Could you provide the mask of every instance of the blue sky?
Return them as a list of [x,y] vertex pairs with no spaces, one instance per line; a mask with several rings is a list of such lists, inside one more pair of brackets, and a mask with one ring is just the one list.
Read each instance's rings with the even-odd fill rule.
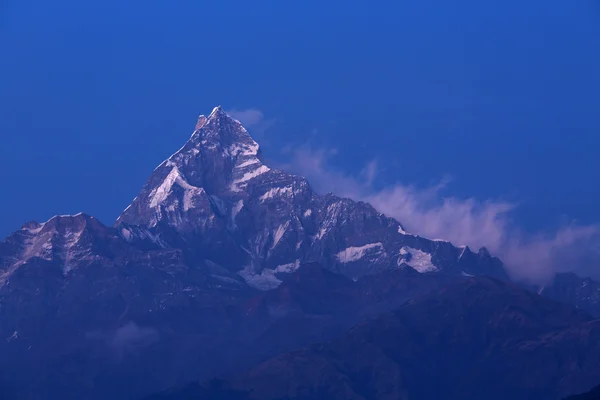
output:
[[554,234],[566,225],[593,226],[600,222],[600,160],[600,4],[596,1],[523,1],[427,0],[417,2],[217,1],[148,2],[7,0],[0,9],[0,182],[0,236],[4,236],[28,220],[84,211],[110,224],[129,203],[156,165],[181,146],[189,136],[198,113],[209,113],[217,103],[232,111],[254,110],[251,130],[264,149],[265,157],[274,163],[335,180],[314,182],[320,190],[333,189],[342,176],[349,185],[337,190],[365,197],[397,187],[412,188],[419,203],[433,186],[450,176],[451,182],[436,190],[437,210],[446,198],[463,207],[471,197],[475,208],[518,204],[501,223],[513,225],[520,235]]

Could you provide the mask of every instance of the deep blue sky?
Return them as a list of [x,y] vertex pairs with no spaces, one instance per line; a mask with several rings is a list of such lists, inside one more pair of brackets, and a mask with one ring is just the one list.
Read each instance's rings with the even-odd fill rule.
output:
[[322,145],[339,149],[335,164],[353,174],[375,157],[386,167],[380,183],[399,181],[424,186],[449,174],[454,180],[447,193],[458,197],[507,198],[523,202],[517,217],[528,230],[552,228],[567,216],[586,224],[600,222],[600,10],[598,1],[434,0],[375,2],[270,1],[156,2],[139,1],[5,0],[0,7],[0,237],[29,220],[45,220],[55,214],[87,212],[110,224],[133,198],[155,166],[181,146],[189,136],[198,113],[208,113],[218,103],[229,109],[259,108],[273,123],[263,147],[268,158],[282,159],[279,149],[286,143],[303,143],[312,135]]

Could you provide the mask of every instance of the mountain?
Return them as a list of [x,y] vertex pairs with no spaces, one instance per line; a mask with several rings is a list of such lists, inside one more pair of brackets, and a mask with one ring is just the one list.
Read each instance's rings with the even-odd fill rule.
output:
[[[207,262],[189,267],[181,250],[165,249],[145,243],[143,250],[132,246],[120,236],[117,229],[106,227],[93,218],[81,215],[56,217],[44,224],[28,224],[1,245],[2,285],[0,289],[0,368],[4,380],[15,386],[20,398],[38,398],[40,392],[67,398],[89,398],[91,392],[98,398],[112,397],[115,391],[123,393],[121,398],[128,398],[145,386],[151,391],[166,387],[167,382],[176,382],[175,375],[193,379],[206,373],[210,366],[196,360],[222,341],[228,339],[230,309],[256,293],[241,278]],[[192,368],[193,372],[170,371],[179,364]],[[154,379],[158,386],[147,383],[144,379]]]
[[301,400],[327,399],[331,400],[440,399],[557,399],[576,390],[586,390],[596,382],[600,374],[600,322],[568,306],[548,300],[512,284],[485,277],[477,277],[455,284],[407,303],[391,313],[358,325],[336,340],[279,355],[227,381],[205,385],[194,384],[177,391],[171,391],[152,398],[168,400],[245,398],[255,400]]
[[582,278],[573,273],[557,273],[551,284],[543,287],[539,291],[541,295],[566,303],[571,304],[579,308],[587,311],[593,315],[600,318],[600,283],[590,278]]
[[293,270],[303,262],[318,262],[326,268],[354,279],[389,269],[409,266],[421,272],[436,271],[453,274],[483,273],[506,278],[501,262],[485,252],[473,253],[467,248],[457,248],[446,242],[429,240],[405,233],[400,223],[381,214],[368,204],[338,197],[331,194],[317,195],[305,179],[267,166],[262,162],[258,145],[239,122],[229,117],[221,107],[216,107],[208,117],[200,116],[196,129],[187,143],[156,169],[133,202],[116,221],[126,237],[137,238],[127,227],[131,224],[151,231],[167,247],[182,248],[191,259],[208,259],[244,277],[248,284],[259,289],[270,289],[281,283],[277,273]]
[[[588,392],[577,395],[571,396],[565,399],[566,400],[600,400],[600,386],[597,386]],[[213,391],[213,393],[219,390],[223,391],[223,388],[213,388],[211,389],[207,389]]]
[[[407,233],[399,222],[378,212],[368,204],[330,194],[320,195],[313,191],[306,179],[263,165],[259,146],[240,123],[228,116],[221,107],[216,107],[208,117],[201,115],[192,136],[184,146],[157,167],[139,194],[117,220],[123,237],[134,242],[152,237],[164,247],[181,249],[189,260],[209,260],[243,277],[249,286],[262,290],[269,290],[280,284],[282,274],[295,270],[300,264],[317,262],[325,268],[353,279],[391,269],[409,267],[417,271],[463,276],[484,275],[510,280],[501,261],[483,248],[474,253],[468,246],[456,247],[447,241],[431,240]],[[558,274],[554,281],[538,290],[544,295],[574,305],[600,317],[600,283],[571,274]]]
[[[27,259],[13,271],[0,290],[0,338],[0,369],[5,380],[14,385],[19,398],[36,398],[38,392],[68,398],[116,398],[129,399],[197,379],[207,379],[214,375],[246,368],[280,352],[322,340],[329,340],[362,320],[398,306],[411,297],[442,286],[456,277],[432,274],[421,274],[409,268],[390,270],[355,281],[327,270],[315,263],[302,265],[295,272],[283,275],[280,286],[270,291],[259,291],[247,285],[242,278],[208,261],[191,267],[186,262],[182,251],[162,248],[139,250],[120,237],[117,229],[104,227],[90,216],[56,217],[44,225],[28,226],[16,236],[29,238],[18,246],[15,235],[5,242],[18,249],[45,248],[45,258],[38,256]],[[102,232],[103,236],[91,236],[95,242],[86,241],[84,234],[64,249],[62,237],[73,231],[75,236],[89,229],[88,223]],[[41,238],[31,239],[26,229],[40,229]],[[68,272],[63,267],[67,253],[70,261]],[[120,251],[109,251],[111,246]]]
[[[20,399],[57,398],[72,399],[131,399],[190,382],[241,372],[278,354],[316,342],[332,340],[356,324],[399,308],[407,301],[481,274],[510,282],[502,262],[483,248],[477,251],[407,233],[399,222],[378,212],[368,204],[328,194],[316,194],[305,179],[264,165],[258,145],[240,123],[230,117],[218,106],[207,116],[200,116],[194,131],[185,145],[156,168],[140,192],[112,226],[106,226],[93,217],[84,214],[56,216],[43,223],[29,222],[0,243],[0,389]],[[552,284],[534,291],[600,316],[599,284],[570,274],[558,275]]]

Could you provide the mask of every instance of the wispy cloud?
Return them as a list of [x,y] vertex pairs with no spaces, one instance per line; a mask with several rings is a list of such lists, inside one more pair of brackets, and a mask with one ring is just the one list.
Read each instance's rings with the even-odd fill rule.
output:
[[103,348],[108,348],[109,352],[105,352],[105,355],[111,357],[116,361],[121,362],[125,356],[141,351],[159,340],[159,333],[156,329],[149,327],[141,327],[131,321],[113,331],[95,331],[86,333],[86,337],[91,340],[98,341],[103,344]]
[[116,330],[110,339],[109,344],[111,347],[121,355],[137,351],[138,349],[146,347],[158,340],[158,333],[156,329],[147,327],[141,327],[133,322],[129,322]]
[[449,240],[457,245],[468,245],[474,248],[485,247],[504,261],[514,278],[536,282],[542,282],[552,277],[555,272],[573,270],[586,275],[600,276],[599,226],[583,226],[572,223],[555,232],[534,234],[525,233],[513,218],[512,212],[519,204],[500,200],[479,200],[475,198],[461,198],[446,196],[442,193],[450,183],[449,179],[443,179],[437,184],[426,187],[416,187],[411,185],[397,184],[381,189],[375,189],[373,183],[378,171],[376,162],[368,163],[356,177],[332,166],[330,161],[335,153],[327,149],[317,149],[306,145],[292,151],[287,155],[289,162],[283,167],[308,178],[314,188],[321,192],[332,192],[338,195],[368,202],[381,212],[398,220],[407,231],[429,238]]
[[250,130],[255,134],[262,134],[268,130],[272,126],[275,121],[272,119],[266,119],[262,111],[253,107],[248,109],[232,109],[226,111],[231,117],[241,122],[246,128]]

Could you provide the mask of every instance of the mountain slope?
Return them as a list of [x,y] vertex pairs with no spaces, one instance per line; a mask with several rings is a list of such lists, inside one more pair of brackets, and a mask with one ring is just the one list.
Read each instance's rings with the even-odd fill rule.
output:
[[[600,378],[600,322],[567,306],[547,300],[513,285],[487,278],[472,278],[424,298],[407,303],[391,314],[357,325],[342,337],[331,342],[280,355],[257,366],[240,376],[221,386],[255,400],[280,399],[359,399],[363,400],[408,399],[557,399],[567,394],[590,387]],[[209,389],[205,386],[192,385],[180,392],[172,391],[157,398],[176,400],[184,398],[226,398],[221,389]],[[204,397],[194,397],[194,390],[198,390]]]
[[242,277],[208,260],[191,262],[182,250],[168,247],[145,227],[128,225],[129,235],[123,235],[123,230],[104,226],[92,217],[79,215],[55,217],[43,224],[28,224],[0,244],[0,258],[4,279],[0,288],[0,370],[5,380],[14,385],[18,399],[36,398],[39,393],[66,398],[131,398],[197,379],[245,367],[281,352],[316,341],[330,339],[361,320],[392,308],[413,296],[444,285],[445,275],[419,273],[409,268],[391,270],[355,281],[324,269],[318,264],[298,265],[298,269],[279,275],[283,283],[272,291],[260,292],[247,285]]
[[[194,359],[208,352],[218,342],[228,338],[230,309],[256,293],[239,277],[208,263],[188,265],[181,250],[164,249],[150,241],[143,250],[130,245],[116,229],[107,227],[91,217],[80,215],[55,217],[43,224],[29,224],[2,243],[0,250],[3,279],[0,283],[0,369],[4,380],[17,386],[18,398],[36,398],[41,393],[69,398],[89,398],[91,392],[98,398],[114,397],[120,391],[126,399],[128,393],[143,394],[145,386],[150,391],[163,389],[177,382],[178,376],[190,380],[207,373],[209,366]],[[121,379],[129,380],[124,391]],[[182,366],[189,368],[189,375]]]
[[585,310],[600,319],[600,283],[590,278],[582,278],[573,273],[557,273],[550,285],[545,286],[538,292],[546,297],[565,303],[574,305],[578,308]]

